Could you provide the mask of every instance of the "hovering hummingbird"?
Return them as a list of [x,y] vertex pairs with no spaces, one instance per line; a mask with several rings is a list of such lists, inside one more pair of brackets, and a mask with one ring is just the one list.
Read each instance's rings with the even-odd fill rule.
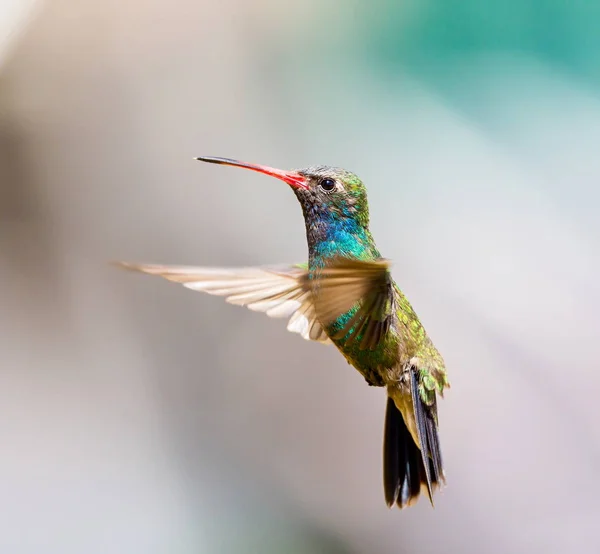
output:
[[288,171],[218,157],[198,157],[199,161],[245,168],[278,178],[291,187],[301,205],[304,215],[309,254],[307,264],[245,268],[212,268],[121,263],[125,267],[180,283],[190,289],[227,297],[227,302],[263,312],[272,317],[289,317],[288,330],[299,334],[305,339],[335,345],[349,363],[357,369],[371,386],[387,387],[387,398],[383,451],[383,475],[385,499],[388,507],[406,508],[417,500],[423,486],[433,506],[433,492],[446,482],[439,439],[436,397],[449,387],[443,359],[426,333],[414,310],[391,276],[389,260],[382,258],[369,229],[369,211],[365,186],[355,174],[343,169],[325,166]]

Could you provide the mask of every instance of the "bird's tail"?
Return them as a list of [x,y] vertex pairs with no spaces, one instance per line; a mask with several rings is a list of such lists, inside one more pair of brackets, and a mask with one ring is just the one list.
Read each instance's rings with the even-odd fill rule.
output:
[[402,509],[415,503],[420,495],[421,487],[424,487],[433,506],[433,493],[444,482],[444,473],[435,417],[436,406],[426,406],[416,394],[415,403],[415,415],[418,433],[423,448],[419,449],[405,423],[402,415],[391,396],[387,400],[384,440],[384,487],[387,506],[391,507],[395,504]]

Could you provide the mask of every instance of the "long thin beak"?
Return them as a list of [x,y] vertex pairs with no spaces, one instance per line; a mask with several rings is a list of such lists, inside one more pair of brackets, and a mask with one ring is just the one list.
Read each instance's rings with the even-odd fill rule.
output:
[[307,180],[304,176],[299,173],[292,171],[285,171],[261,165],[247,163],[231,159],[218,157],[197,157],[196,160],[217,164],[226,165],[244,168],[255,171],[278,178],[293,187],[305,189],[309,188]]

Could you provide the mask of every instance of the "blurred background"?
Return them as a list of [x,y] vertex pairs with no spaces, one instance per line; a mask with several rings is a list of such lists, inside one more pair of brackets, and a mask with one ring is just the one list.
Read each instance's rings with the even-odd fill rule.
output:
[[[295,553],[598,553],[600,435],[598,393],[600,197],[600,3],[577,1],[508,0],[484,3],[471,0],[275,1],[4,0],[0,5],[0,475],[1,553]],[[333,348],[306,342],[284,330],[286,324],[158,279],[122,272],[106,264],[111,260],[204,265],[248,265],[302,261],[307,255],[301,211],[287,186],[257,174],[194,162],[196,155],[218,155],[288,168],[327,163],[352,169],[368,183],[373,233],[383,254],[395,261],[394,273],[447,362],[452,386],[441,406],[441,435],[449,482],[433,511],[426,501],[405,512],[385,508],[380,472],[385,391],[369,387]]]

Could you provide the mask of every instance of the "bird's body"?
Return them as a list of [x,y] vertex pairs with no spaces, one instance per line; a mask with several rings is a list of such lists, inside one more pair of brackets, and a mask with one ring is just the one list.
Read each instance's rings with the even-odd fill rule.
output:
[[219,158],[198,158],[204,161],[244,167],[280,178],[292,187],[303,209],[309,253],[308,263],[290,266],[233,269],[124,265],[182,283],[190,288],[228,297],[229,302],[240,304],[275,317],[291,317],[287,329],[301,334],[305,338],[335,345],[350,364],[358,370],[370,385],[386,387],[388,394],[384,443],[384,487],[387,504],[403,508],[415,501],[424,485],[431,501],[433,492],[445,479],[438,436],[436,393],[442,394],[448,383],[443,360],[427,335],[412,307],[391,276],[388,263],[378,251],[369,229],[369,214],[365,187],[357,176],[343,169],[322,166],[287,172]]

